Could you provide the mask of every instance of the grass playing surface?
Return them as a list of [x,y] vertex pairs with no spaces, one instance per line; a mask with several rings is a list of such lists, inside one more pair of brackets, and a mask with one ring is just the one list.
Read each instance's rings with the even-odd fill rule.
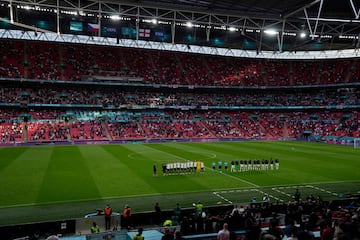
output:
[[[250,141],[245,142],[181,143],[107,145],[44,146],[22,147],[0,147],[0,178],[2,189],[0,193],[0,225],[51,220],[78,218],[105,206],[108,202],[114,210],[122,209],[125,203],[131,204],[134,212],[152,211],[156,201],[160,202],[161,209],[173,209],[177,201],[183,207],[191,207],[193,202],[201,200],[205,206],[210,205],[248,202],[253,196],[260,200],[265,192],[270,195],[272,202],[290,201],[297,186],[304,199],[309,193],[328,199],[338,199],[344,192],[358,193],[360,189],[360,151],[351,147],[315,143],[288,141]],[[262,159],[271,157],[280,159],[280,171],[239,172],[233,173],[227,172],[219,173],[211,171],[211,163],[218,160],[229,161],[239,159]],[[199,160],[205,163],[206,170],[204,174],[194,174],[162,176],[160,172],[162,163],[189,160]],[[155,163],[158,168],[158,176],[152,176],[152,167]]]

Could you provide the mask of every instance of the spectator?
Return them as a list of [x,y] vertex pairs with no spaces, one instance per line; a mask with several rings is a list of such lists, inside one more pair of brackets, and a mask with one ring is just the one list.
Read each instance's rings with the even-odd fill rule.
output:
[[165,228],[165,230],[164,234],[161,239],[162,240],[174,240],[174,234],[171,233],[169,228]]
[[132,210],[130,206],[127,204],[126,204],[123,210],[122,219],[123,225],[125,228],[130,229],[131,227],[132,222],[130,221],[132,221],[131,217],[132,219],[131,210]]
[[112,211],[112,207],[111,209],[110,205],[107,205],[104,209],[105,224],[105,228],[106,230],[110,230],[111,219]]
[[91,233],[99,233],[100,231],[100,229],[96,222],[93,222],[92,226],[90,230],[91,230]]
[[229,240],[230,238],[230,233],[228,229],[228,225],[229,224],[225,223],[223,224],[223,228],[218,232],[217,237],[218,240]]
[[156,202],[154,208],[154,223],[157,225],[161,224],[162,220],[162,214],[160,206],[158,202]]
[[143,228],[139,227],[141,228],[138,228],[138,232],[135,236],[134,234],[132,238],[134,240],[144,240],[144,236],[142,235],[143,231]]

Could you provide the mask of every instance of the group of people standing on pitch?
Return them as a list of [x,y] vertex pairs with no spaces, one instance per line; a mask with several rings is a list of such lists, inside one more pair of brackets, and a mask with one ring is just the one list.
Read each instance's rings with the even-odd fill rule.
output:
[[[204,162],[198,161],[186,161],[182,162],[178,162],[162,163],[161,168],[163,176],[168,175],[188,174],[193,173],[204,173],[205,169],[205,167]],[[155,163],[153,166],[153,176],[157,176],[157,167]]]
[[[270,158],[271,159],[266,159],[258,160],[260,159],[248,160],[232,160],[231,163],[230,172],[235,172],[256,171],[278,170],[279,170],[280,166],[280,162],[278,158],[274,159]],[[217,169],[221,174],[223,171],[227,172],[229,167],[229,163],[226,161],[222,162],[224,161],[219,160],[218,162],[212,162],[212,169],[214,173]]]

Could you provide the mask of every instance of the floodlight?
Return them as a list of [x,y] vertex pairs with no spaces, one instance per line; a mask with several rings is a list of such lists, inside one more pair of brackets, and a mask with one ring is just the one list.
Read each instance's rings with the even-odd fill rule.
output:
[[264,32],[265,34],[273,36],[278,34],[279,32],[275,30],[271,29],[267,29],[269,30],[264,30]]
[[110,15],[110,19],[117,21],[121,19],[120,16],[116,15],[112,15],[111,17]]
[[186,26],[190,28],[194,26],[193,25],[191,22],[186,22]]

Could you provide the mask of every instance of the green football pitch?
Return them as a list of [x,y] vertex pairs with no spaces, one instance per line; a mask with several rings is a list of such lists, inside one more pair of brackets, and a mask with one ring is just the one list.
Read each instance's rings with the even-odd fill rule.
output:
[[[347,193],[357,194],[360,190],[360,153],[358,149],[345,146],[293,141],[248,141],[244,142],[180,143],[144,144],[98,145],[46,146],[20,147],[0,147],[0,179],[2,188],[0,192],[0,225],[78,218],[110,204],[114,210],[121,210],[125,204],[129,204],[134,212],[153,211],[155,202],[159,202],[162,209],[173,209],[177,202],[184,208],[191,207],[193,202],[202,201],[205,206],[249,202],[253,196],[260,200],[265,193],[269,195],[272,202],[286,202],[291,200],[296,188],[300,190],[303,199],[310,194],[327,199],[340,199]],[[262,159],[279,158],[281,168],[277,171],[221,172],[212,172],[211,163],[220,160],[230,162],[237,159]],[[205,163],[205,174],[184,174],[164,176],[160,173],[162,163],[197,160]],[[155,163],[158,168],[158,176],[153,176],[152,168]]]

